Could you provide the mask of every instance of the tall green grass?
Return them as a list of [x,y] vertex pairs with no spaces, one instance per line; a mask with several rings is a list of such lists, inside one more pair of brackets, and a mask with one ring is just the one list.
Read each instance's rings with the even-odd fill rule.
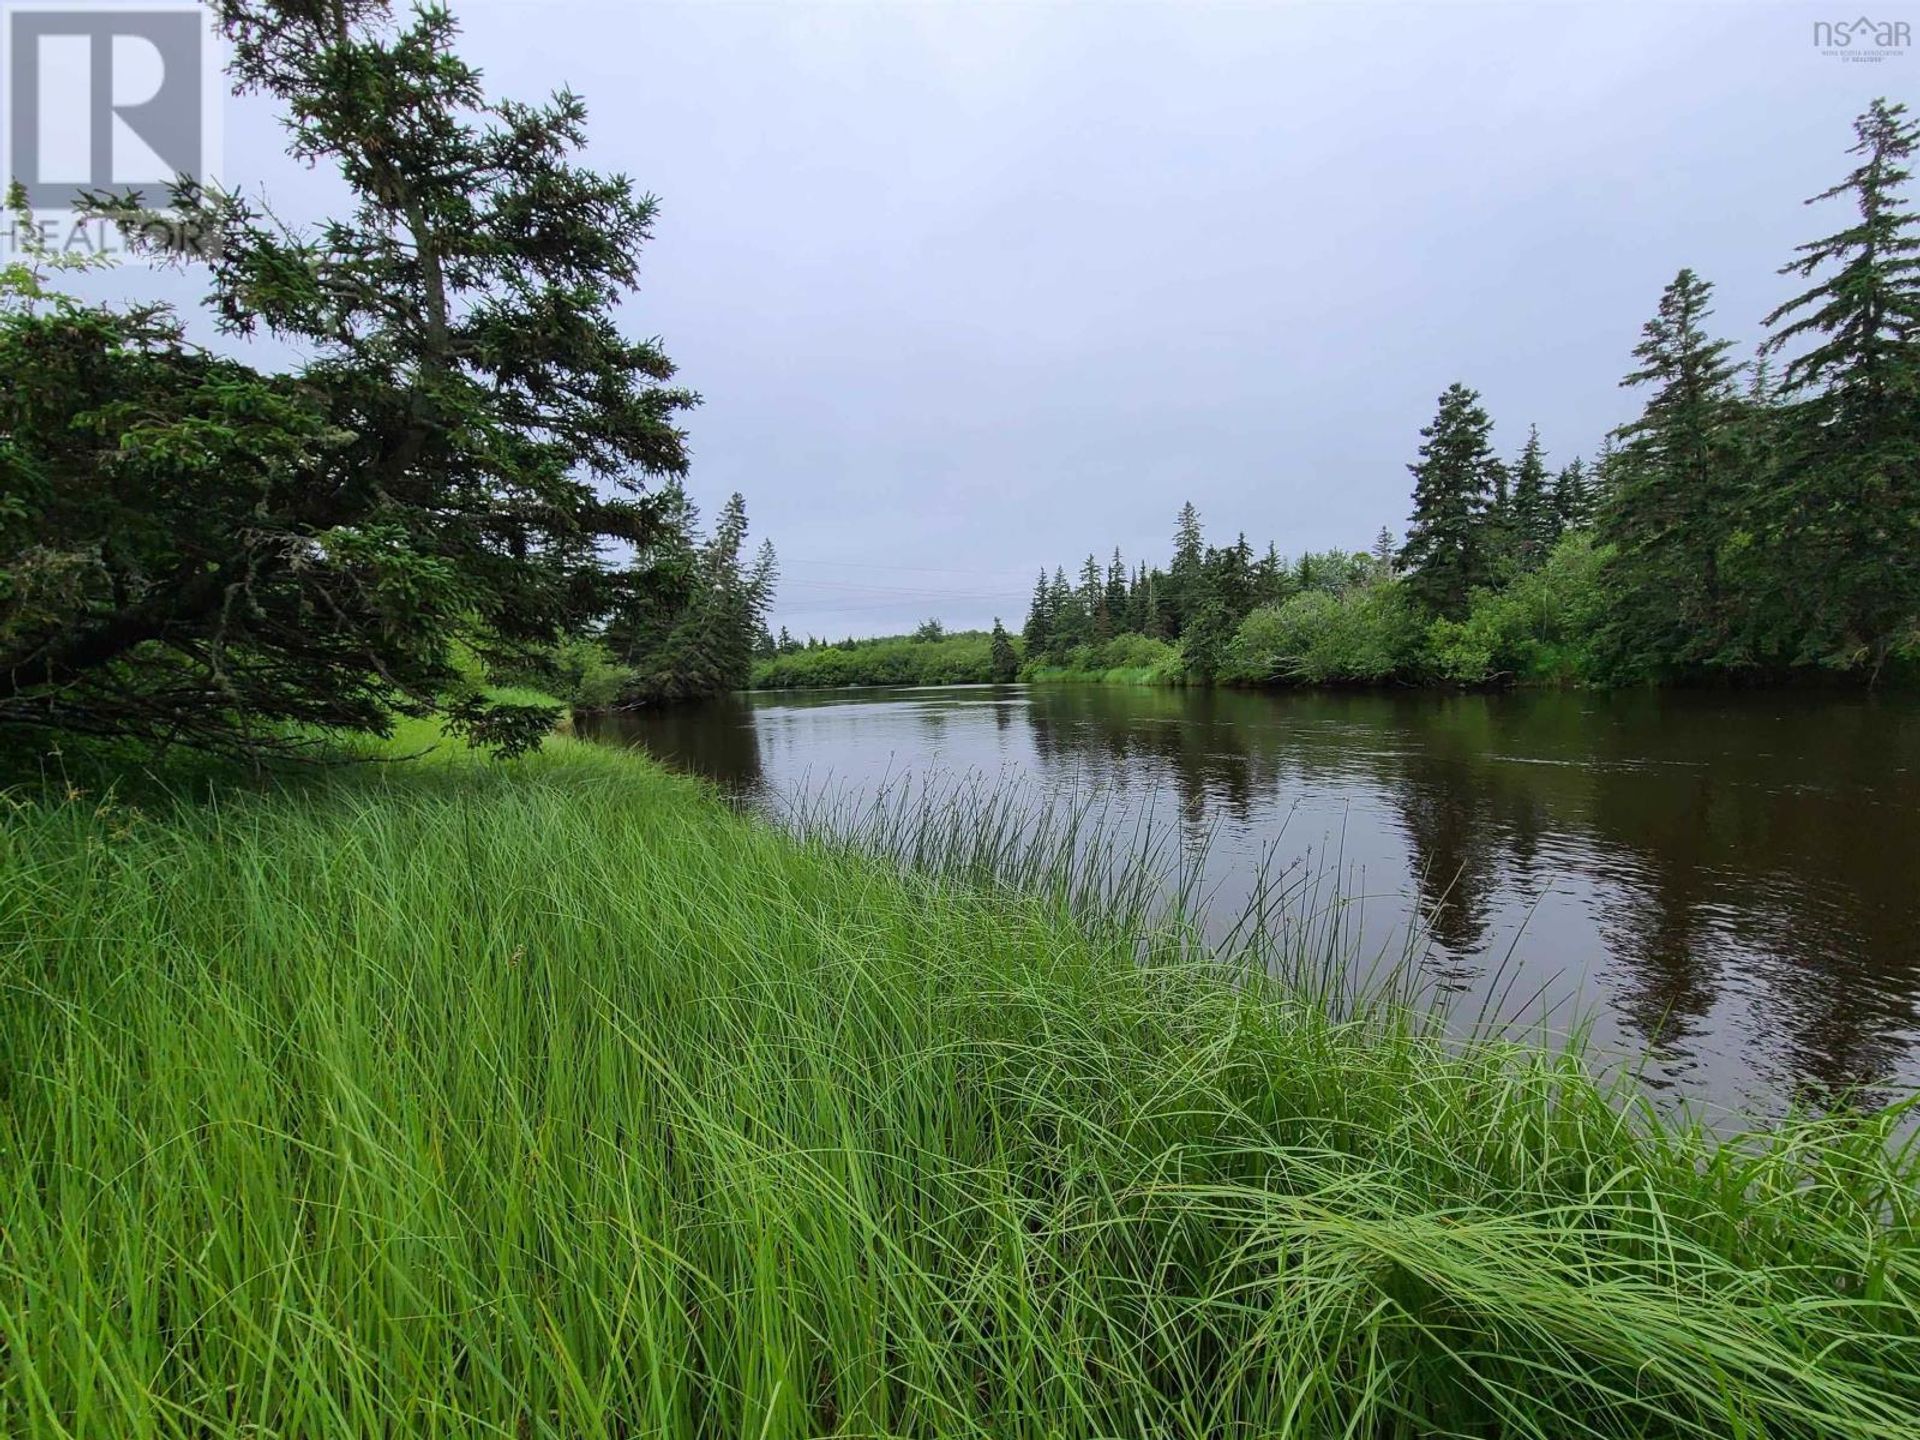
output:
[[1181,929],[1098,923],[1069,889],[993,882],[990,850],[932,846],[929,878],[823,838],[793,840],[630,756],[565,744],[530,762],[362,770],[296,788],[132,811],[93,796],[16,801],[0,841],[0,1426],[6,1436],[1885,1436],[1920,1434],[1920,1292],[1913,1155],[1896,1144],[1902,1115],[1801,1120],[1730,1142],[1643,1114],[1590,1080],[1578,1060],[1488,1041],[1461,1049],[1388,1001],[1338,1012],[1258,966],[1199,951]]

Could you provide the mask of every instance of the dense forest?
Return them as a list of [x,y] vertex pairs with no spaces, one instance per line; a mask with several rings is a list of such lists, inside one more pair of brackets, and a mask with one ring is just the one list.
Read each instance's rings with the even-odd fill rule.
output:
[[[1822,675],[1876,685],[1920,662],[1920,231],[1905,194],[1919,128],[1902,106],[1878,100],[1857,121],[1852,170],[1810,203],[1841,202],[1854,212],[1844,226],[1802,246],[1781,272],[1810,283],[1763,319],[1769,336],[1747,364],[1712,329],[1712,284],[1683,268],[1661,295],[1623,383],[1646,396],[1641,415],[1609,436],[1598,455],[1553,466],[1537,429],[1503,456],[1479,392],[1459,382],[1446,388],[1412,462],[1412,515],[1403,539],[1383,528],[1370,550],[1282,556],[1276,545],[1208,544],[1195,506],[1181,509],[1166,565],[1129,564],[1119,552],[1036,577],[1016,667],[1027,679],[1088,678],[1231,684],[1426,682],[1646,683],[1777,682]],[[908,641],[764,644],[757,685],[993,679],[987,636],[973,636],[963,653],[929,647],[925,633]]]

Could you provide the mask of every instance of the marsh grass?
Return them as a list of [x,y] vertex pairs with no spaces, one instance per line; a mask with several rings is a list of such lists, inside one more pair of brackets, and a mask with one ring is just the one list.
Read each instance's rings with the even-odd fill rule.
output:
[[912,770],[870,786],[848,786],[807,775],[788,796],[753,801],[802,841],[855,860],[882,860],[910,875],[981,893],[1043,902],[1097,939],[1145,954],[1183,948],[1205,957],[1216,974],[1248,970],[1341,1018],[1393,1007],[1439,1019],[1444,1000],[1427,982],[1424,936],[1416,926],[1398,932],[1398,945],[1371,955],[1362,950],[1356,900],[1339,886],[1340,869],[1283,862],[1284,828],[1237,874],[1248,892],[1236,907],[1223,903],[1208,879],[1213,833],[1166,820],[1155,796],[1077,780],[1064,788],[1043,786],[1021,772]]
[[1173,916],[1134,905],[1121,870],[1029,869],[1005,829],[956,835],[940,804],[884,833],[790,837],[629,755],[563,743],[529,762],[360,769],[273,791],[134,810],[96,795],[19,797],[8,807],[0,865],[0,1434],[26,1436],[1879,1436],[1920,1434],[1920,1299],[1913,1160],[1897,1113],[1789,1120],[1760,1134],[1719,1141],[1594,1082],[1577,1057],[1502,1042],[1448,1043],[1417,1011],[1378,995],[1336,1008],[1250,943],[1209,951]]

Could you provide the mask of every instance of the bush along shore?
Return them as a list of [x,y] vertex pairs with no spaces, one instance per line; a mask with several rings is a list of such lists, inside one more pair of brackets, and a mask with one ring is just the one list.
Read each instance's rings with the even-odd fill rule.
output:
[[1578,1058],[1489,1039],[1453,1043],[1386,990],[1337,1002],[1311,954],[1213,953],[1069,864],[1016,864],[951,805],[893,818],[854,841],[784,834],[637,757],[562,740],[525,759],[358,767],[261,790],[233,783],[135,806],[85,785],[12,791],[0,840],[0,1433],[24,1437],[344,1435],[1701,1436],[1909,1437],[1920,1432],[1920,1250],[1905,1112],[1798,1119],[1730,1140],[1654,1115],[1594,1081]]

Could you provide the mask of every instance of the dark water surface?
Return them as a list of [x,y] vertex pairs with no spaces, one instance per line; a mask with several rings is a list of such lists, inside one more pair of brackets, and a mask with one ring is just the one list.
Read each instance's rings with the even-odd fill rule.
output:
[[1887,1096],[1920,1086],[1920,703],[1811,696],[1239,694],[1095,685],[758,694],[694,710],[615,716],[594,730],[714,779],[773,813],[808,795],[872,791],[887,778],[971,772],[1025,796],[1096,791],[1116,797],[1119,812],[1171,826],[1204,864],[1220,915],[1238,914],[1263,854],[1336,880],[1358,905],[1361,953],[1398,952],[1411,925],[1425,934],[1427,963],[1464,1013],[1489,995],[1530,998],[1557,1029],[1584,1018],[1608,1053],[1645,1054],[1650,1085],[1715,1106],[1774,1112],[1795,1092],[1821,1099],[1853,1085]]

